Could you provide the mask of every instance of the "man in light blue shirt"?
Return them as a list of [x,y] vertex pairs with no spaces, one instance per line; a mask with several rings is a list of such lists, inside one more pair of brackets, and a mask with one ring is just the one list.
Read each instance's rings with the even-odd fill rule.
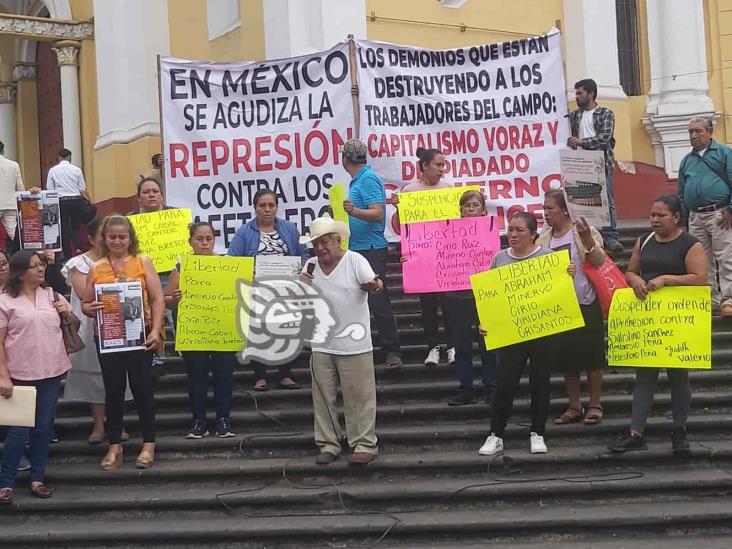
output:
[[383,183],[377,175],[367,164],[367,145],[358,139],[351,139],[344,144],[342,152],[342,165],[352,178],[349,188],[348,198],[344,203],[344,207],[349,216],[350,237],[349,242],[349,249],[362,255],[367,259],[373,270],[384,284],[384,291],[377,294],[371,293],[368,297],[369,307],[373,315],[387,369],[396,369],[402,365],[398,335],[391,305],[386,289],[386,271],[388,243],[384,236],[386,195]]

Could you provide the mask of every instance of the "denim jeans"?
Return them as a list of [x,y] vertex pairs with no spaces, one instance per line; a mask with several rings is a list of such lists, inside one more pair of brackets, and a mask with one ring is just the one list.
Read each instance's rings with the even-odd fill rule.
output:
[[187,369],[189,396],[191,404],[191,409],[194,420],[206,420],[207,393],[209,373],[212,374],[214,389],[214,400],[216,407],[216,418],[229,418],[232,404],[233,392],[235,354],[230,352],[200,351],[187,351],[182,353]]
[[31,463],[30,482],[40,482],[44,481],[48,458],[49,440],[52,423],[54,417],[59,394],[61,376],[57,377],[31,381],[13,380],[13,385],[24,386],[34,386],[37,392],[36,399],[36,410],[35,427],[9,427],[6,436],[0,470],[0,488],[14,486],[20,460],[27,442],[29,446],[29,458]]
[[460,386],[460,390],[469,393],[473,393],[472,348],[473,342],[478,338],[482,367],[482,380],[485,387],[491,389],[496,388],[496,375],[497,355],[495,351],[487,351],[485,347],[484,338],[477,334],[478,319],[476,306],[474,298],[459,298],[447,296],[445,300],[451,327],[451,334],[455,349],[455,366]]

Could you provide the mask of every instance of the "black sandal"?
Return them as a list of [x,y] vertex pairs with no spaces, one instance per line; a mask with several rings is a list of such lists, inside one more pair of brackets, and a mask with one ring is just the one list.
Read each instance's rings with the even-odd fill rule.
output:
[[45,499],[51,498],[53,494],[53,488],[50,486],[43,483],[38,484],[34,486],[31,482],[30,489],[31,495],[38,498]]

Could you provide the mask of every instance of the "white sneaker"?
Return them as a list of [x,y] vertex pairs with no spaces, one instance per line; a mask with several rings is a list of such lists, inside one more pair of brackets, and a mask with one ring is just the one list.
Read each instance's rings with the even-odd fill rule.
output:
[[435,366],[439,363],[440,355],[440,347],[435,345],[429,352],[424,362],[425,365],[430,366]]
[[547,447],[544,441],[544,437],[539,435],[534,432],[530,432],[530,446],[532,454],[540,454],[547,453]]
[[455,361],[455,347],[451,347],[447,349],[447,359],[449,364],[452,365]]
[[483,445],[479,450],[479,455],[490,456],[503,451],[504,447],[502,438],[498,437],[491,433],[487,438]]

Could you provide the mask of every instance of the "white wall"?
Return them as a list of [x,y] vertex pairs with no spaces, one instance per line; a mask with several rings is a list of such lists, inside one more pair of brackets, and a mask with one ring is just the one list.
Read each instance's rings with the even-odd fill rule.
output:
[[157,67],[157,55],[169,55],[170,48],[167,0],[94,0],[94,15],[100,133],[95,146],[96,150],[115,143],[128,143],[145,136],[159,135],[159,109]]
[[239,0],[207,0],[207,17],[208,37],[210,41],[216,38],[241,26],[241,17]]
[[285,58],[325,50],[346,39],[347,35],[353,34],[355,38],[366,38],[366,11],[365,0],[264,0],[265,47],[267,59]]

